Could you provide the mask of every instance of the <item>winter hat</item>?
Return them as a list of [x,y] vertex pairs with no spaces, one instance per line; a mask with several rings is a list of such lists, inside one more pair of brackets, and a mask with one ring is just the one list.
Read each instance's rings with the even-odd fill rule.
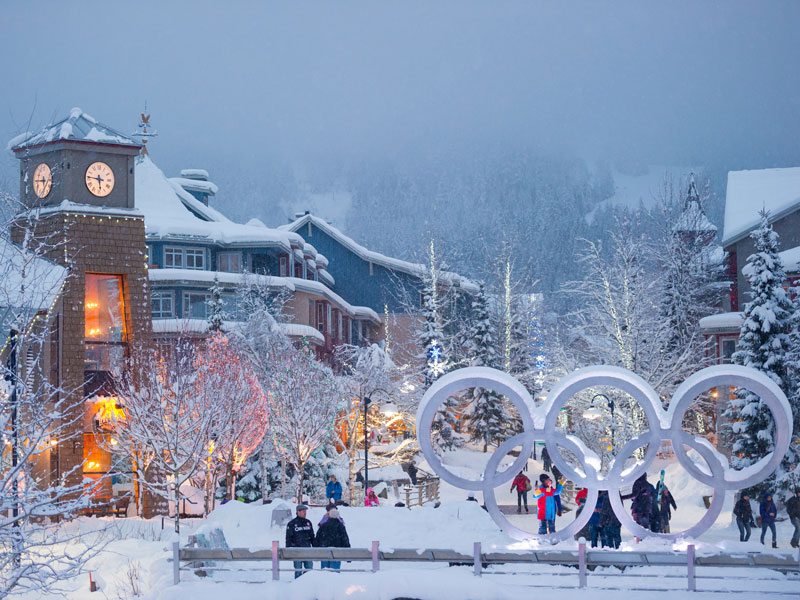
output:
[[329,518],[332,519],[339,519],[339,513],[337,509],[333,508],[328,513]]
[[300,512],[301,511],[309,509],[307,508],[309,507],[304,504],[298,504],[296,507],[296,512]]
[[539,476],[540,483],[544,484],[546,480],[551,479],[549,475],[545,473],[544,473]]

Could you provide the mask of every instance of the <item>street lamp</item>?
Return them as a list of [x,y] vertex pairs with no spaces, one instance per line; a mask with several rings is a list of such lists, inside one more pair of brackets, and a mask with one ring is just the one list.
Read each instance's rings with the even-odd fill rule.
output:
[[602,417],[603,413],[599,408],[594,406],[595,399],[601,398],[605,400],[610,411],[611,417],[611,446],[613,451],[614,445],[614,432],[615,434],[614,417],[615,405],[614,401],[603,394],[595,394],[590,401],[589,407],[583,414],[583,418],[594,421]]

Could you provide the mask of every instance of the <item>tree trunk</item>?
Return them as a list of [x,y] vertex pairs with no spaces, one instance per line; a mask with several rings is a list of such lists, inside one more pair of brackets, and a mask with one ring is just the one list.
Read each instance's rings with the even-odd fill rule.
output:
[[351,506],[354,505],[355,500],[354,491],[354,479],[355,456],[354,451],[352,448],[349,453],[349,481],[348,479],[350,502]]
[[179,510],[180,488],[179,477],[177,472],[173,474],[174,478],[174,492],[175,514],[175,532],[179,534],[180,532]]
[[261,484],[262,504],[267,500],[268,493],[267,486],[268,488],[267,478],[267,470],[266,461],[267,463],[266,455],[266,451],[265,444],[262,443],[261,448],[259,452],[259,460],[261,472]]
[[305,462],[301,462],[298,466],[299,471],[298,476],[299,480],[298,485],[298,490],[297,503],[299,504],[303,503],[303,496],[302,492],[304,480],[304,466]]

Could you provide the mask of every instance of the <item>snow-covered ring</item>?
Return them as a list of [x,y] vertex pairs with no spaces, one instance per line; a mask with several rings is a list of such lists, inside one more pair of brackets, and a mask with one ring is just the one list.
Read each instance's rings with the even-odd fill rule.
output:
[[[722,510],[726,490],[743,488],[760,482],[773,472],[788,449],[792,431],[791,409],[785,395],[773,381],[757,370],[737,365],[719,365],[704,369],[688,378],[676,391],[666,412],[662,407],[659,397],[649,384],[636,374],[618,367],[596,366],[580,369],[563,378],[551,391],[547,401],[542,407],[535,407],[527,390],[513,377],[501,371],[484,367],[471,367],[451,372],[435,382],[422,398],[417,414],[419,444],[428,463],[443,480],[461,489],[482,491],[487,508],[494,521],[514,539],[541,539],[556,542],[569,539],[588,522],[593,511],[585,511],[564,529],[553,534],[540,535],[527,532],[512,525],[500,511],[494,495],[495,488],[511,480],[526,463],[535,441],[544,441],[554,463],[570,480],[588,489],[587,506],[594,506],[600,490],[608,490],[614,512],[625,527],[639,537],[653,536],[669,539],[702,534],[715,522]],[[507,440],[493,453],[480,480],[470,480],[455,475],[446,469],[432,448],[430,434],[437,409],[451,394],[474,387],[483,387],[505,396],[515,405],[523,421],[523,432]],[[728,468],[726,459],[703,438],[694,438],[680,429],[685,413],[698,394],[719,386],[743,387],[758,395],[771,410],[776,426],[775,450],[747,469],[737,472]],[[663,440],[670,441],[680,464],[700,482],[715,489],[710,508],[700,521],[686,531],[667,534],[657,534],[636,524],[624,508],[619,493],[620,489],[636,480],[652,463]],[[604,478],[599,472],[599,458],[579,440],[556,431],[556,419],[561,408],[576,392],[598,385],[613,386],[631,395],[642,407],[648,419],[649,430],[625,444]],[[711,474],[705,473],[689,458],[684,446],[689,446],[698,452],[707,463]],[[497,471],[503,458],[514,448],[521,446],[520,456],[503,472]],[[646,443],[645,458],[626,471],[624,465],[627,458]],[[583,473],[571,465],[561,456],[560,447],[574,454],[582,462]]]

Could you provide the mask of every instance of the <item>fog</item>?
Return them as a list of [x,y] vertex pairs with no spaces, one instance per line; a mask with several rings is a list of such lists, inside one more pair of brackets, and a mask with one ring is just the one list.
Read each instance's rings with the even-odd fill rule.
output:
[[[574,157],[590,166],[604,160],[622,171],[641,165],[701,165],[717,173],[717,194],[724,196],[724,173],[729,169],[800,165],[799,3],[794,1],[548,2],[329,2],[325,3],[171,2],[0,2],[0,135],[7,137],[61,118],[75,105],[125,133],[133,132],[145,102],[159,136],[151,142],[151,155],[168,175],[186,167],[206,168],[221,187],[217,205],[239,218],[256,211],[271,225],[281,223],[303,185],[312,191],[354,188],[353,179],[371,178],[376,168],[405,171],[411,179],[452,169],[454,163],[469,171],[476,156],[501,157],[520,149],[538,156]],[[0,187],[16,190],[15,159],[6,151],[0,160]]]

